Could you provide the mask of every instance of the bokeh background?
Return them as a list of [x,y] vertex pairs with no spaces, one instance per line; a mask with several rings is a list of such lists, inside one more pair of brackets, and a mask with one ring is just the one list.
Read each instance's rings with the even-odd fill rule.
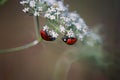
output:
[[[20,51],[3,54],[0,54],[0,80],[53,80],[53,75],[56,62],[62,54],[67,49],[75,47],[76,46],[68,46],[58,39],[57,41],[53,42],[48,42],[44,41],[33,47]],[[104,43],[103,47],[109,54],[113,56],[113,60],[116,64],[116,65],[112,71],[113,71],[114,75],[113,74],[114,79],[111,80],[120,80],[119,76],[120,72],[119,66],[120,60],[119,61],[120,55],[120,28],[120,11],[119,7],[120,7],[119,3],[120,1],[118,0],[65,0],[65,4],[69,4],[70,11],[77,11],[86,22],[88,26],[92,27],[101,26],[102,26],[102,30],[101,31],[102,35],[104,35]],[[27,15],[22,12],[22,7],[19,3],[19,0],[8,0],[8,2],[4,5],[0,7],[0,49],[13,48],[11,47],[21,46],[21,45],[29,43],[36,39],[35,33],[35,29],[33,21],[33,17]],[[43,21],[42,19],[40,23],[44,22]],[[74,67],[78,69],[80,68],[78,67]],[[76,80],[81,80],[79,79],[73,79]]]

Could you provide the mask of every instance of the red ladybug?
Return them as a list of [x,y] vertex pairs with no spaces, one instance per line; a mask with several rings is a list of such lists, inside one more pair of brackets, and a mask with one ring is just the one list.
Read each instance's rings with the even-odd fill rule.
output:
[[70,38],[66,36],[65,35],[62,39],[63,41],[69,45],[72,45],[76,43],[77,42],[77,38],[73,38],[73,37]]
[[40,33],[42,38],[47,41],[53,41],[57,38],[55,38],[50,35],[49,35],[47,31],[41,30]]

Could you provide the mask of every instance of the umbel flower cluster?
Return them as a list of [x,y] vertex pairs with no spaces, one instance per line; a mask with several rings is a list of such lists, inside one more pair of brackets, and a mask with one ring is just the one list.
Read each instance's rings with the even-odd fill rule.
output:
[[20,0],[20,5],[21,3],[24,7],[24,9],[22,11],[29,14],[30,15],[37,17],[40,16],[44,17],[46,20],[46,24],[44,25],[42,30],[40,30],[40,34],[43,39],[47,41],[52,41],[57,40],[55,39],[59,37],[58,36],[62,37],[61,39],[66,43],[70,45],[75,44],[73,43],[77,43],[75,42],[79,40],[81,41],[85,41],[87,36],[90,36],[91,32],[88,28],[88,27],[84,21],[79,15],[80,14],[76,14],[78,13],[74,11],[75,12],[69,12],[68,5],[64,5],[63,0],[22,0],[21,2]]

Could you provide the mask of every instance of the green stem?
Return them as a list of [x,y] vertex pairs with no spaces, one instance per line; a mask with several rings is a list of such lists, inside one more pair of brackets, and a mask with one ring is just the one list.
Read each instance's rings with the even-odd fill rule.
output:
[[35,16],[34,19],[35,28],[36,32],[36,37],[39,38],[40,37],[39,32],[40,26],[39,21],[39,17],[37,16]]
[[35,28],[36,30],[36,35],[37,39],[34,41],[25,45],[16,47],[14,48],[4,49],[0,50],[0,54],[11,52],[19,51],[29,48],[38,44],[42,39],[39,34],[40,25],[39,24],[39,17],[37,16],[38,17],[34,17]]

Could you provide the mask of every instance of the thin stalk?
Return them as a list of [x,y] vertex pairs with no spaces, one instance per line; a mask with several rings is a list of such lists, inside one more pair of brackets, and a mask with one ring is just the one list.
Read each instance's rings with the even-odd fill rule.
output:
[[39,17],[37,16],[35,16],[34,19],[35,28],[36,34],[37,39],[40,38],[39,32],[40,26],[39,21]]
[[36,35],[37,39],[34,41],[30,43],[25,45],[12,48],[4,49],[0,50],[0,54],[11,52],[20,51],[28,48],[34,46],[38,44],[42,39],[39,34],[40,25],[39,24],[39,17],[37,16],[35,17],[34,18],[34,22],[36,31]]

